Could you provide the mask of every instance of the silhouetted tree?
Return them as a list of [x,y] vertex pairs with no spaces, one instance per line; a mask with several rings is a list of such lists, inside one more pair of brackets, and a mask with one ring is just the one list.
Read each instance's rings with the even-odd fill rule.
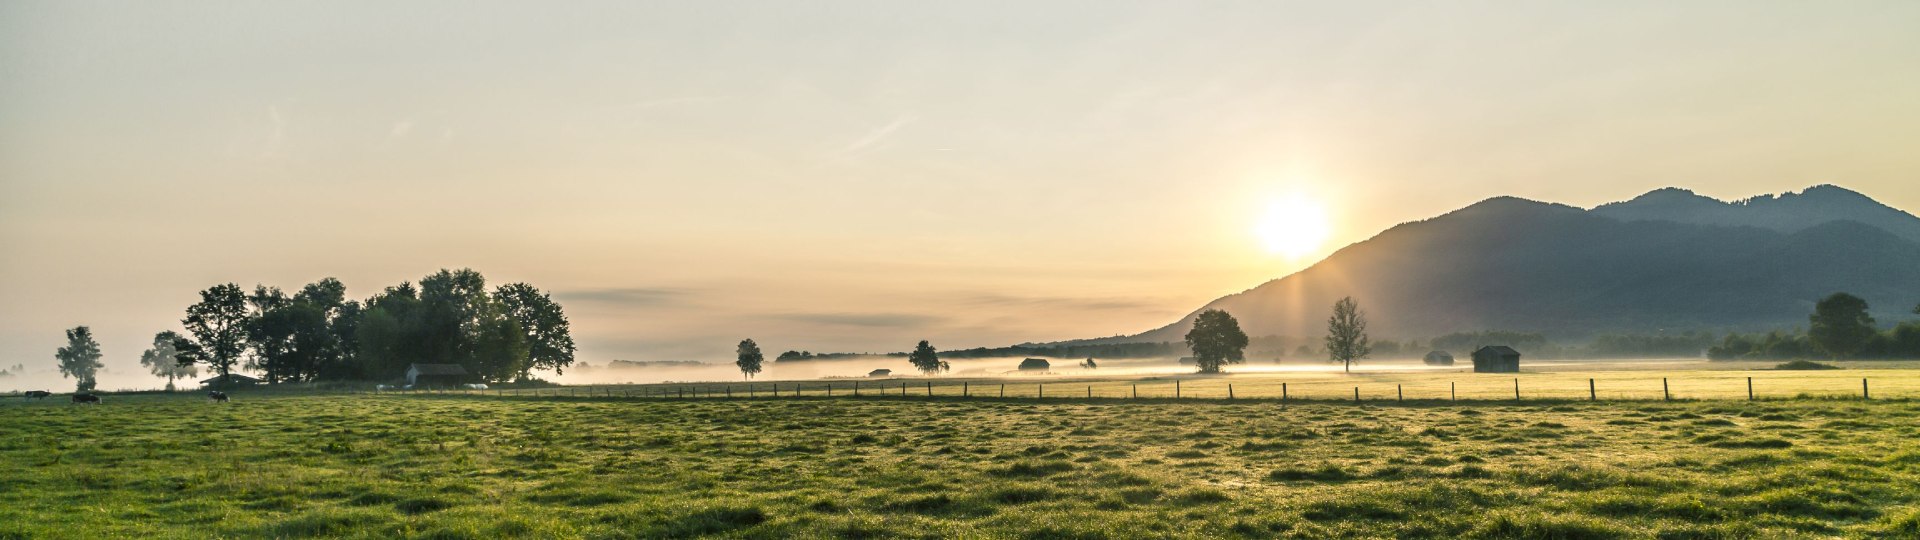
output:
[[1352,361],[1367,357],[1372,350],[1366,330],[1367,324],[1365,316],[1351,297],[1345,297],[1334,304],[1334,311],[1328,322],[1328,334],[1325,339],[1329,358],[1333,361],[1343,363],[1343,370],[1349,372]]
[[1249,338],[1240,328],[1236,319],[1226,312],[1218,309],[1207,309],[1197,316],[1192,328],[1185,336],[1185,342],[1195,355],[1200,373],[1219,373],[1223,364],[1244,362],[1244,348],[1249,344]]
[[1080,365],[1086,369],[1097,369],[1098,366],[1093,357],[1089,357]]
[[183,340],[175,344],[182,363],[204,362],[224,379],[239,360],[247,345],[246,325],[248,319],[247,298],[238,285],[230,283],[207,288],[200,293],[202,300],[187,309],[187,316],[182,323],[192,337],[191,341]]
[[141,354],[140,363],[154,375],[168,380],[166,388],[169,392],[175,390],[174,379],[197,376],[197,368],[190,364],[181,364],[178,359],[180,352],[176,344],[184,339],[180,334],[169,330],[157,333],[153,338],[152,347]]
[[909,362],[923,373],[928,375],[937,374],[949,370],[950,366],[947,362],[940,359],[935,348],[930,345],[928,341],[922,339],[908,356]]
[[88,326],[78,326],[65,332],[68,342],[67,346],[59,348],[56,352],[59,370],[64,378],[70,377],[77,380],[77,392],[88,392],[96,387],[95,375],[103,365],[99,360],[103,355]]
[[549,295],[526,283],[513,283],[497,288],[493,296],[512,318],[516,320],[525,334],[528,357],[520,376],[521,380],[528,378],[534,369],[549,369],[559,374],[574,362],[575,344],[570,334],[570,325],[560,305],[554,302]]
[[745,339],[738,344],[736,351],[737,357],[736,364],[743,374],[743,378],[750,379],[755,375],[762,371],[763,355],[756,343],[751,339]]
[[1813,345],[1835,358],[1847,358],[1860,351],[1877,332],[1874,327],[1875,322],[1868,314],[1868,304],[1861,298],[1845,293],[1834,293],[1818,302],[1810,319],[1808,336]]

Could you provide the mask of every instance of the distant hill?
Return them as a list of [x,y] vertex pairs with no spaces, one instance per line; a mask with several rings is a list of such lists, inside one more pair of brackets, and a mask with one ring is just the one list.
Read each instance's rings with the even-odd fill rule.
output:
[[1902,319],[1920,299],[1920,219],[1838,186],[1819,186],[1800,193],[1727,203],[1671,188],[1590,210],[1508,197],[1493,198],[1434,218],[1395,226],[1368,240],[1350,245],[1303,271],[1213,301],[1171,325],[1134,335],[1072,341],[1061,344],[1180,341],[1199,310],[1217,308],[1232,312],[1250,335],[1323,335],[1330,306],[1342,296],[1353,295],[1368,314],[1376,337],[1423,338],[1454,332],[1493,329],[1538,332],[1560,338],[1583,338],[1601,333],[1790,328],[1804,326],[1816,299],[1841,290],[1865,297],[1882,323]]

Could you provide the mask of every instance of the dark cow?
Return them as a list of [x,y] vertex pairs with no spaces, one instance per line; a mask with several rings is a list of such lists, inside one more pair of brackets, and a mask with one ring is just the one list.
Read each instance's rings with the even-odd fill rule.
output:
[[101,403],[100,397],[96,395],[83,393],[77,393],[71,396],[72,403],[81,404],[79,403],[92,404],[97,404]]
[[208,391],[208,398],[214,402],[227,403],[230,399],[228,395],[220,391]]
[[28,399],[44,399],[52,395],[51,392],[42,390],[36,390],[34,391],[29,391],[25,392],[24,397]]

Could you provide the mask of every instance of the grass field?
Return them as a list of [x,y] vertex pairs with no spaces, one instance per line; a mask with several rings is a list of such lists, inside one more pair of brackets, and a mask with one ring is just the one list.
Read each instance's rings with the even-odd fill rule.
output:
[[1920,538],[1920,402],[1901,400],[1416,402],[1411,404],[1197,400],[976,399],[909,397],[666,400],[438,395],[273,396],[240,394],[227,406],[184,395],[111,396],[101,407],[12,401],[0,406],[0,538],[134,537],[587,538],[739,537],[1118,538],[1146,537],[1667,538]]

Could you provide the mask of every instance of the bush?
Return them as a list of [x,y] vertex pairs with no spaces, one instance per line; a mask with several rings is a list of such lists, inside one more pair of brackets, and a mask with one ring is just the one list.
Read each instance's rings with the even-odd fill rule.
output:
[[1783,363],[1776,365],[1774,369],[1779,370],[1825,370],[1844,369],[1838,366],[1805,360],[1794,360],[1794,361]]

